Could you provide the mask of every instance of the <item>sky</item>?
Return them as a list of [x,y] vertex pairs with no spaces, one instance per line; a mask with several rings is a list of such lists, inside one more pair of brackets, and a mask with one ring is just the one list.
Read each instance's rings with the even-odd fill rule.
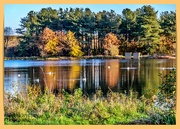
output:
[[[38,12],[43,8],[51,7],[51,8],[59,10],[57,9],[61,8],[65,9],[68,8],[77,8],[75,7],[82,8],[90,8],[92,12],[97,12],[105,10],[107,11],[114,10],[116,13],[121,15],[123,9],[128,8],[134,11],[138,8],[142,8],[141,7],[146,4],[5,4],[4,7],[4,27],[11,27],[13,30],[19,28],[19,26],[21,18],[26,17],[28,13],[29,12],[33,10],[33,11]],[[176,5],[174,4],[149,4],[156,10],[154,11],[158,11],[158,16],[161,12],[166,11],[175,11],[176,9]]]

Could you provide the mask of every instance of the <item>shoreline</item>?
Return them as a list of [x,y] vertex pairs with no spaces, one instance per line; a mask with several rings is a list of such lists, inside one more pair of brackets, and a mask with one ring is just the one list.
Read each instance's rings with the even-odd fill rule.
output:
[[[60,60],[75,60],[90,59],[125,59],[125,56],[121,55],[115,56],[109,56],[101,55],[98,55],[94,56],[90,56],[74,57],[39,57],[35,56],[31,57],[4,57],[4,60],[48,60],[46,61],[51,60],[55,60],[53,61]],[[143,55],[139,58],[142,59],[176,59],[176,57],[174,56],[162,55],[164,56],[157,56],[149,55],[151,56],[145,55]],[[130,58],[133,59],[133,56]]]

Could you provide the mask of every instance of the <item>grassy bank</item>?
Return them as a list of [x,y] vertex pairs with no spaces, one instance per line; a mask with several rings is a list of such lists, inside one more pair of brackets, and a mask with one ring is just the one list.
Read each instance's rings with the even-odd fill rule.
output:
[[99,89],[93,97],[84,96],[79,88],[73,94],[69,94],[65,92],[61,94],[55,95],[52,93],[48,92],[48,90],[43,94],[38,86],[28,87],[28,94],[24,95],[20,93],[14,96],[9,94],[5,94],[4,99],[4,109],[5,113],[4,116],[4,120],[5,124],[9,124],[46,125],[60,125],[68,125],[83,124],[87,125],[89,124],[93,125],[102,124],[175,124],[175,115],[174,110],[165,110],[159,107],[154,104],[154,99],[147,99],[143,97],[137,99],[137,95],[132,92],[129,96],[119,93],[109,92],[106,97],[102,97],[102,93]]

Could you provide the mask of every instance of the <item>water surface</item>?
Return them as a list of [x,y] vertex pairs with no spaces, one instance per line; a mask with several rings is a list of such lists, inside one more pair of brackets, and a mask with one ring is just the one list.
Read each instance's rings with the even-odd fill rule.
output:
[[146,59],[136,60],[114,59],[89,59],[85,60],[71,60],[49,61],[45,61],[23,60],[8,60],[4,61],[4,91],[14,93],[14,86],[17,91],[26,91],[28,85],[40,85],[43,90],[46,87],[52,91],[56,92],[60,92],[64,89],[69,92],[73,92],[77,88],[81,88],[85,94],[93,94],[97,89],[101,89],[105,95],[109,89],[116,92],[120,92],[127,93],[131,90],[138,92],[139,96],[144,95],[147,97],[151,97],[152,95],[156,94],[159,87],[161,83],[161,78],[159,77],[159,73],[166,74],[173,68],[176,66],[176,60],[162,59]]

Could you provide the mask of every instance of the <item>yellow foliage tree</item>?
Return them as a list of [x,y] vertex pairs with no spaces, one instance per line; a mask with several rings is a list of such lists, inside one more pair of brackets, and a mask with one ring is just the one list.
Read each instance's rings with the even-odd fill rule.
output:
[[70,51],[70,53],[69,51],[70,56],[79,57],[77,56],[82,56],[83,54],[82,50],[81,52],[81,47],[79,46],[79,42],[78,41],[75,37],[74,34],[76,34],[70,31],[68,31],[66,39],[66,41],[69,47]]
[[58,38],[56,37],[53,39],[48,41],[46,44],[44,49],[49,53],[51,53],[53,55],[57,55],[58,51],[57,49],[58,47],[57,48],[58,42]]
[[83,52],[81,51],[79,46],[77,45],[75,45],[71,47],[70,55],[76,57],[84,55],[83,54]]

